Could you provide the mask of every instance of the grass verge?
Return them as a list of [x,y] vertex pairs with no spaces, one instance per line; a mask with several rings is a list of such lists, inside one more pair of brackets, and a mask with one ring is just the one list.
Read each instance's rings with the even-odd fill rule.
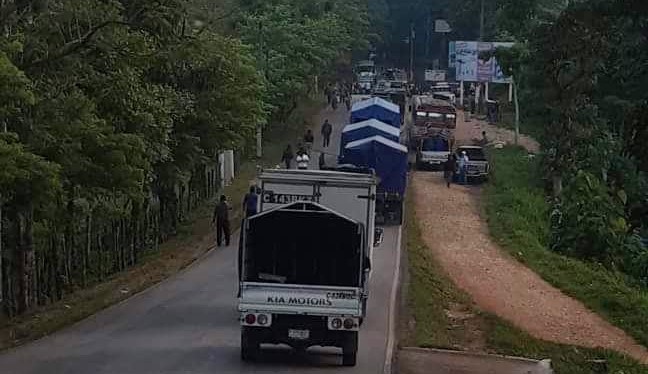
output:
[[646,367],[614,352],[555,344],[534,338],[497,317],[480,311],[472,303],[469,296],[457,289],[434,258],[433,253],[427,248],[422,239],[415,212],[415,204],[412,198],[413,193],[408,193],[405,235],[409,268],[409,280],[407,294],[408,313],[403,314],[408,320],[408,328],[401,345],[428,348],[453,349],[543,359],[550,358],[556,374],[588,374],[596,372],[591,360],[600,359],[607,360],[609,373],[637,374],[646,372]]
[[539,184],[538,169],[538,161],[529,161],[523,149],[508,147],[493,153],[491,162],[493,169],[491,181],[484,191],[484,210],[491,234],[503,248],[554,286],[583,303],[590,309],[596,312],[611,323],[625,331],[643,345],[648,345],[648,290],[635,286],[621,274],[614,273],[598,265],[563,256],[549,250],[549,207],[544,198],[544,192]]
[[[64,296],[62,300],[36,310],[28,314],[5,321],[0,320],[0,351],[24,344],[55,332],[149,288],[178,273],[199,259],[213,247],[215,241],[211,224],[213,202],[209,202],[194,212],[188,221],[178,227],[178,235],[161,245],[159,252],[149,254],[137,265],[124,272],[112,276],[104,282]],[[256,174],[257,165],[264,166],[277,165],[286,143],[292,143],[302,134],[304,127],[314,124],[308,122],[323,106],[313,101],[305,101],[284,126],[268,135],[264,144],[264,157],[260,160],[246,160],[241,164],[236,178],[222,193],[227,195],[233,206],[232,219],[233,229],[237,229],[240,222],[242,206],[241,202]]]

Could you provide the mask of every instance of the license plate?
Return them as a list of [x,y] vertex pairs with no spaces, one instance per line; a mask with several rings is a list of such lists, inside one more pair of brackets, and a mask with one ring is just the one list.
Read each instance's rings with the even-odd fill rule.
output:
[[309,339],[310,334],[310,330],[299,330],[289,329],[288,332],[288,336],[290,339],[301,340],[305,340]]

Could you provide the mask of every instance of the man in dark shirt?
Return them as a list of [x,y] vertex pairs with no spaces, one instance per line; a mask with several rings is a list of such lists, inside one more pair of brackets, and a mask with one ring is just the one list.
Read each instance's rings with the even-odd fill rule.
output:
[[330,140],[333,129],[328,119],[327,118],[322,126],[321,131],[323,142],[323,147],[325,148],[329,146],[330,144]]
[[256,192],[256,187],[251,185],[249,192],[245,196],[243,202],[243,208],[246,213],[245,217],[247,218],[253,216],[257,214],[258,196]]
[[447,185],[449,189],[453,180],[456,169],[456,160],[454,154],[449,154],[447,160],[444,165],[444,177],[446,181]]
[[230,245],[230,238],[231,234],[230,230],[229,213],[231,208],[227,202],[227,198],[224,194],[220,198],[220,202],[216,205],[213,216],[212,223],[216,222],[217,238],[217,244],[220,248],[223,242],[223,238],[225,241],[225,245],[228,246]]

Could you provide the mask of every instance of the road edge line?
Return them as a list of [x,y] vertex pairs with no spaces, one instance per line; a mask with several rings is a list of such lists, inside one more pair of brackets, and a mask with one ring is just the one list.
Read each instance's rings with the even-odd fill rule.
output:
[[386,354],[383,369],[383,374],[392,374],[394,358],[396,334],[396,309],[398,290],[400,284],[402,245],[402,224],[398,230],[398,234],[396,250],[396,259],[394,277],[390,298],[388,328],[388,338],[386,346]]

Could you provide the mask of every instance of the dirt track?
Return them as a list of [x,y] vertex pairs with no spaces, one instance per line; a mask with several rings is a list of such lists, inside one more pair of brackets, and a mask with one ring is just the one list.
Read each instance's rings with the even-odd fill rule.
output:
[[[496,314],[538,338],[559,343],[595,348],[602,347],[626,354],[648,364],[648,350],[637,343],[621,330],[611,325],[579,302],[565,295],[550,285],[533,272],[502,251],[490,238],[486,224],[481,219],[479,209],[480,188],[456,186],[447,189],[440,175],[433,173],[415,173],[413,179],[417,217],[420,223],[424,241],[455,283],[470,295],[481,309]],[[458,142],[467,142],[481,135],[481,129],[487,127],[474,121],[467,123],[459,121],[457,134]],[[529,147],[536,149],[537,143],[524,139]],[[488,131],[489,137],[493,140],[494,131]]]

